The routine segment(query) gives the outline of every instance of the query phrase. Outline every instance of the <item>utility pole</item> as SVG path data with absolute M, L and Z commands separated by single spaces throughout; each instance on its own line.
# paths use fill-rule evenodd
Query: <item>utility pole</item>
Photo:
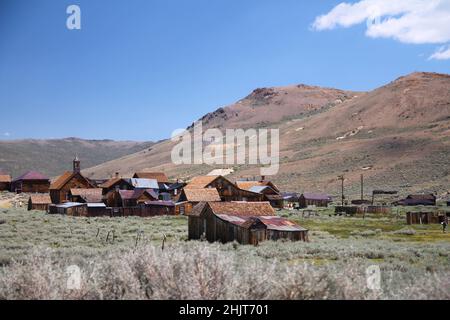
M 362 173 L 361 176 L 361 201 L 365 200 L 364 199 L 364 194 L 363 190 L 364 186 L 364 177 Z
M 339 177 L 338 175 L 338 180 L 341 180 L 341 205 L 344 206 L 344 198 L 345 200 L 344 192 L 344 179 L 345 181 L 344 175 L 340 175 Z

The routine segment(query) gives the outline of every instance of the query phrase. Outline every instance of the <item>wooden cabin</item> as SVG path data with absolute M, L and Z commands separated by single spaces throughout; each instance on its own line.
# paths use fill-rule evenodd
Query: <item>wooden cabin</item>
M 118 190 L 118 200 L 117 207 L 134 207 L 145 204 L 145 202 L 158 200 L 158 194 L 152 189 L 137 189 L 133 190 Z
M 284 199 L 278 190 L 279 190 L 275 185 L 268 181 L 237 181 L 236 184 L 239 188 L 245 190 L 263 195 L 263 201 L 267 201 L 273 206 L 271 207 L 282 209 L 284 206 Z
M 242 244 L 251 244 L 256 245 L 260 242 L 267 240 L 271 240 L 288 239 L 294 241 L 302 240 L 307 242 L 308 238 L 308 230 L 299 226 L 293 222 L 277 216 L 269 202 L 203 202 L 194 207 L 192 211 L 188 216 L 188 235 L 190 240 L 206 238 L 207 241 L 214 242 L 219 241 L 223 243 L 236 241 Z
M 156 201 L 149 201 L 145 202 L 145 206 L 150 209 L 152 216 L 174 215 L 183 215 L 184 213 L 184 204 L 178 203 L 173 202 L 175 201 L 163 201 L 160 200 Z
M 36 171 L 29 171 L 14 179 L 11 183 L 11 191 L 18 193 L 49 193 L 50 182 L 49 178 L 40 173 Z
M 186 214 L 190 213 L 194 206 L 201 202 L 220 202 L 221 200 L 220 196 L 216 188 L 211 188 L 207 189 L 201 188 L 186 188 L 182 190 L 182 191 L 178 200 L 178 203 L 182 203 L 184 206 L 184 210 Z
M 102 193 L 103 189 L 99 188 L 92 188 L 88 189 L 80 188 L 72 188 L 69 192 L 69 201 L 71 202 L 88 203 L 103 203 L 103 197 Z
M 134 188 L 132 184 L 130 179 L 122 178 L 121 178 L 117 176 L 113 178 L 98 186 L 103 189 L 103 195 L 106 195 L 108 192 L 120 190 L 133 190 Z
M 193 178 L 185 187 L 184 189 L 196 189 L 205 188 L 203 189 L 213 188 L 217 189 L 218 192 L 222 201 L 245 201 L 254 202 L 263 201 L 263 195 L 261 194 L 242 189 L 241 190 L 238 186 L 222 176 L 199 176 Z
M 49 194 L 33 194 L 29 197 L 28 204 L 28 210 L 34 210 L 47 211 L 49 206 L 50 204 L 51 206 L 51 199 Z
M 329 195 L 321 193 L 310 193 L 306 192 L 299 196 L 299 205 L 301 208 L 305 208 L 309 206 L 324 207 L 328 207 L 328 204 L 332 202 L 332 198 Z
M 49 205 L 49 213 L 52 214 L 59 214 L 73 216 L 84 216 L 82 217 L 88 216 L 88 205 L 84 203 L 79 203 L 65 202 L 67 203 Z
M 427 206 L 435 206 L 436 204 L 436 196 L 433 194 L 411 194 L 413 195 L 409 195 L 404 199 L 394 202 L 394 205 L 409 206 L 416 206 L 420 205 Z
M 50 186 L 50 196 L 53 204 L 58 204 L 70 201 L 70 193 L 72 189 L 88 189 L 95 188 L 91 181 L 82 175 L 80 165 L 80 161 L 77 156 L 73 161 L 73 172 L 67 171 L 53 182 Z
M 11 180 L 12 182 L 11 176 L 5 173 L 1 172 L 0 175 L 0 191 L 9 191 L 11 187 Z
M 157 180 L 158 183 L 170 184 L 170 181 L 167 176 L 164 172 L 136 172 L 133 176 L 133 178 L 149 179 L 153 179 Z

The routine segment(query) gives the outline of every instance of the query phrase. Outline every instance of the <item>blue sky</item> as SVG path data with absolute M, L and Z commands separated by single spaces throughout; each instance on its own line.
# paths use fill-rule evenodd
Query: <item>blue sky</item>
M 356 23 L 350 27 L 312 28 L 316 17 L 327 14 L 342 1 L 254 0 L 178 0 L 86 1 L 42 0 L 36 1 L 0 0 L 0 139 L 81 137 L 99 139 L 136 140 L 155 140 L 169 137 L 174 129 L 186 127 L 204 114 L 236 101 L 258 87 L 275 86 L 302 83 L 355 90 L 369 90 L 389 82 L 402 75 L 416 71 L 430 71 L 450 73 L 450 60 L 428 59 L 439 47 L 438 43 L 410 43 L 387 37 L 367 37 L 365 23 Z M 73 3 L 81 7 L 81 30 L 67 30 L 66 25 L 66 8 Z

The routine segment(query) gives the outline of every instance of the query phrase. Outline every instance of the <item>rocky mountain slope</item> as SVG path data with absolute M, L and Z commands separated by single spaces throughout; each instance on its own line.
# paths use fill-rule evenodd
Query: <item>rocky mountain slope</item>
M 280 129 L 280 170 L 276 176 L 270 177 L 285 190 L 300 191 L 323 191 L 338 195 L 340 188 L 336 175 L 345 174 L 346 193 L 356 196 L 359 191 L 360 174 L 364 174 L 367 194 L 373 189 L 397 189 L 403 193 L 429 191 L 445 196 L 450 190 L 450 75 L 427 73 L 412 73 L 370 92 L 353 92 L 302 85 L 277 88 L 263 88 L 253 91 L 250 95 L 234 104 L 206 115 L 202 119 L 204 127 L 231 128 L 258 128 L 263 127 Z M 169 140 L 153 145 L 151 150 L 146 150 L 87 169 L 85 173 L 92 177 L 106 177 L 119 170 L 124 176 L 138 170 L 150 169 L 166 171 L 170 176 L 188 179 L 195 175 L 204 174 L 215 168 L 227 168 L 231 166 L 186 165 L 176 166 L 171 163 L 170 152 L 175 143 Z M 232 166 L 235 171 L 231 178 L 259 176 L 259 168 L 255 166 Z

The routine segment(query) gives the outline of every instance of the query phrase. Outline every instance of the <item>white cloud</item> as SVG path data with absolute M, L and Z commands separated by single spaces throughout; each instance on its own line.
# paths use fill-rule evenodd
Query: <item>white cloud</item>
M 7 137 L 9 137 L 11 134 L 9 132 L 5 132 L 3 135 Z
M 429 57 L 429 60 L 446 60 L 450 59 L 450 46 L 445 46 L 441 47 L 434 53 Z
M 314 30 L 320 31 L 325 30 L 331 30 L 341 26 L 346 28 L 367 22 L 366 36 L 373 38 L 389 38 L 394 39 L 403 43 L 416 44 L 444 44 L 450 42 L 450 0 L 362 0 L 354 3 L 342 3 L 336 6 L 329 12 L 316 18 L 312 26 Z

